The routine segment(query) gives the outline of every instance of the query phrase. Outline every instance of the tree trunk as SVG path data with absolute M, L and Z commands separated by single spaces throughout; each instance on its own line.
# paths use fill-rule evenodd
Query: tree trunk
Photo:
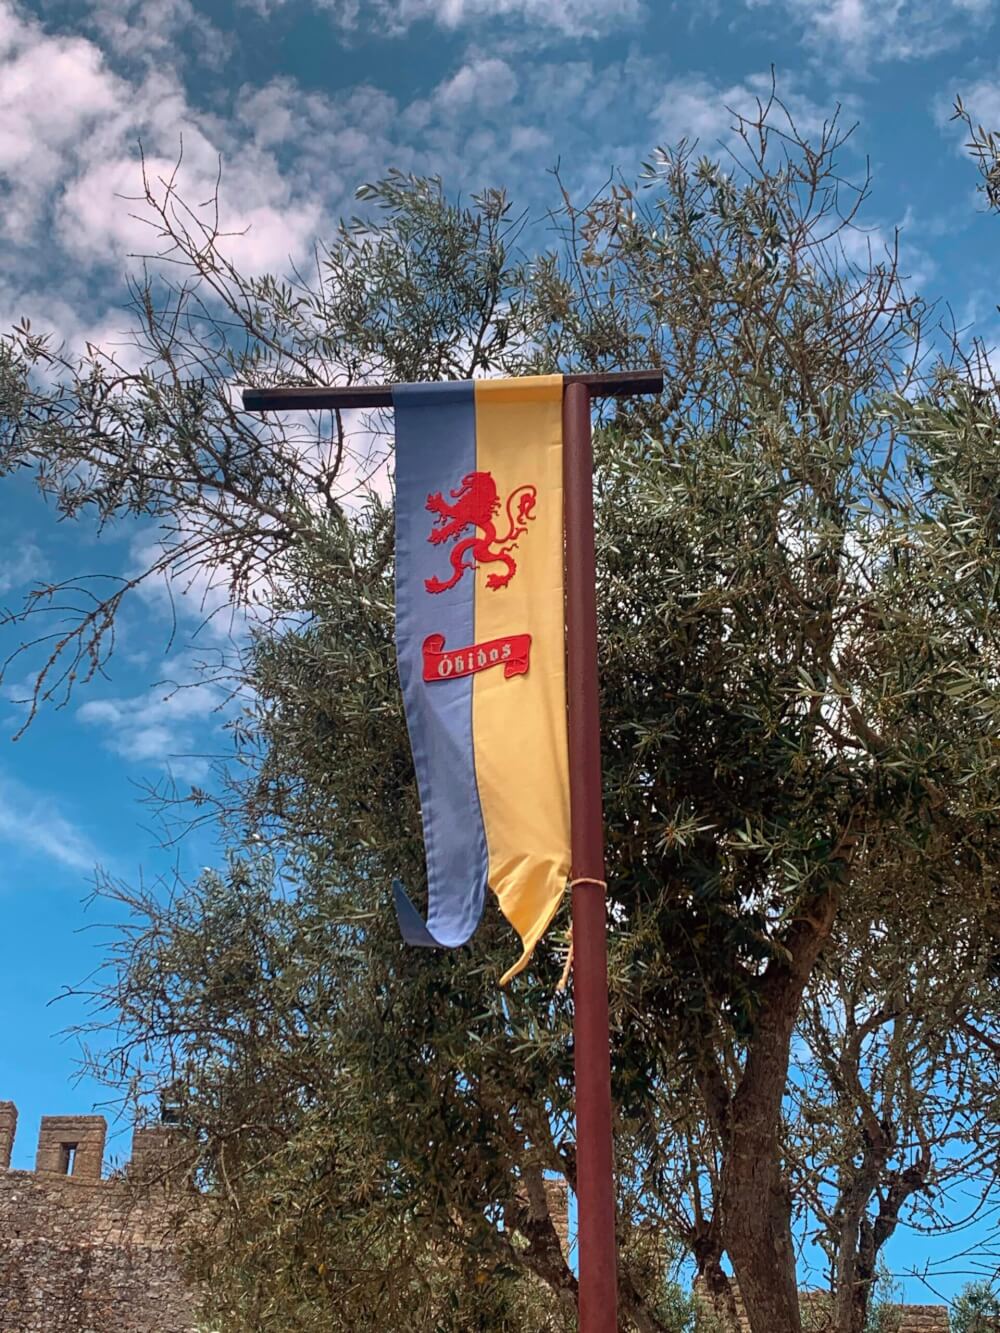
M 734 1172 L 727 1199 L 727 1251 L 732 1261 L 752 1333 L 801 1333 L 794 1249 L 790 1224 L 790 1199 L 773 1162 L 758 1161 L 747 1170 L 743 1161 Z
M 859 1240 L 853 1287 L 845 1304 L 849 1306 L 850 1314 L 849 1333 L 864 1333 L 876 1272 L 877 1251 L 874 1228 L 865 1216 L 861 1222 L 859 1229 Z
M 722 1239 L 734 1268 L 752 1333 L 801 1333 L 793 1239 L 791 1231 L 791 1202 L 783 1168 L 781 1141 L 781 1109 L 787 1079 L 790 1043 L 806 983 L 833 923 L 838 895 L 833 886 L 813 902 L 810 913 L 794 920 L 784 942 L 786 953 L 770 961 L 761 986 L 761 998 L 742 1078 L 725 1114 L 725 1160 L 722 1178 Z
M 893 1175 L 874 1219 L 870 1219 L 862 1209 L 857 1220 L 854 1249 L 850 1263 L 838 1266 L 837 1297 L 837 1333 L 864 1333 L 877 1271 L 877 1260 L 883 1246 L 896 1230 L 901 1209 L 912 1193 L 924 1188 L 931 1164 L 930 1152 L 925 1143 L 918 1161 Z M 871 1182 L 865 1202 L 874 1194 L 876 1182 Z M 884 1155 L 880 1165 L 884 1168 Z
M 866 1216 L 867 1206 L 878 1183 L 879 1173 L 884 1166 L 885 1154 L 884 1144 L 873 1145 L 866 1135 L 864 1160 L 860 1171 L 848 1170 L 853 1179 L 842 1188 L 842 1219 L 838 1241 L 834 1290 L 835 1300 L 835 1333 L 864 1333 L 876 1260 L 873 1232 Z

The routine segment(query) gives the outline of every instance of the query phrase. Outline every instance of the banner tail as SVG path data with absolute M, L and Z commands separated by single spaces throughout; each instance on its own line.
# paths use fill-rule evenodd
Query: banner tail
M 394 900 L 400 931 L 405 943 L 412 946 L 430 948 L 458 948 L 468 942 L 477 928 L 481 913 L 470 914 L 466 927 L 445 931 L 441 939 L 434 935 L 408 897 L 401 881 L 394 879 L 392 884 Z
M 512 922 L 521 935 L 523 949 L 521 957 L 501 976 L 499 984 L 503 987 L 526 967 L 532 958 L 536 945 L 549 926 L 561 906 L 567 876 L 561 869 L 550 882 L 549 900 L 542 913 L 523 933 L 516 922 Z

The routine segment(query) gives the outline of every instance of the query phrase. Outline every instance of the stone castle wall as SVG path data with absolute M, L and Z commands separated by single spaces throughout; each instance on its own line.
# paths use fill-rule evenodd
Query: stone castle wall
M 34 1172 L 9 1169 L 18 1113 L 11 1102 L 0 1102 L 0 1333 L 194 1333 L 196 1326 L 191 1295 L 185 1288 L 173 1260 L 170 1213 L 158 1188 L 139 1196 L 132 1187 L 137 1176 L 154 1176 L 161 1165 L 169 1179 L 171 1130 L 160 1128 L 135 1130 L 131 1165 L 119 1178 L 102 1177 L 106 1125 L 102 1116 L 42 1118 Z
M 948 1307 L 944 1305 L 901 1304 L 894 1307 L 897 1321 L 892 1333 L 949 1333 L 950 1325 Z M 819 1290 L 801 1291 L 800 1299 L 805 1333 L 831 1333 L 833 1323 L 829 1318 L 826 1294 Z M 750 1327 L 738 1289 L 731 1277 L 731 1283 L 736 1304 L 740 1333 L 750 1333 Z M 696 1280 L 695 1293 L 707 1314 L 710 1309 L 710 1303 L 704 1294 L 699 1294 L 701 1287 L 700 1280 Z
M 131 1158 L 124 1174 L 106 1179 L 102 1173 L 107 1123 L 101 1116 L 42 1117 L 34 1172 L 9 1169 L 17 1124 L 15 1104 L 0 1100 L 0 1333 L 197 1333 L 193 1296 L 185 1287 L 174 1260 L 174 1210 L 168 1206 L 168 1189 L 177 1183 L 177 1132 L 164 1125 L 134 1130 Z M 945 1306 L 900 1306 L 899 1333 L 948 1333 L 948 1314 Z M 546 1181 L 549 1210 L 566 1254 L 571 1244 L 566 1184 Z M 803 1303 L 810 1333 L 823 1333 L 822 1295 L 804 1292 Z M 736 1292 L 742 1331 L 749 1329 Z M 148 1187 L 138 1192 L 132 1187 L 140 1180 Z

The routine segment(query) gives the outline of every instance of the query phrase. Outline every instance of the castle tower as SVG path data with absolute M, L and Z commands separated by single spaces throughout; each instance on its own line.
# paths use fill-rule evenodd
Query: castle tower
M 10 1101 L 0 1101 L 0 1170 L 9 1170 L 18 1116 L 16 1105 Z
M 177 1127 L 162 1124 L 134 1128 L 131 1155 L 128 1171 L 132 1178 L 139 1180 L 179 1183 L 188 1182 L 190 1171 L 190 1145 Z
M 36 1172 L 71 1176 L 77 1180 L 96 1181 L 101 1180 L 106 1133 L 106 1122 L 103 1116 L 44 1116 L 41 1120 L 36 1161 Z

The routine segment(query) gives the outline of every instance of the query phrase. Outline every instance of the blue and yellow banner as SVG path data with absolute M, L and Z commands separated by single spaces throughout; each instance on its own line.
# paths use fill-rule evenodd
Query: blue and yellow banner
M 479 923 L 489 887 L 523 942 L 522 956 L 501 978 L 502 984 L 523 968 L 559 906 L 569 871 L 569 801 L 564 628 L 561 375 L 503 380 L 405 385 L 394 389 L 396 432 L 396 618 L 399 671 L 420 796 L 428 875 L 428 915 L 425 923 L 397 883 L 394 891 L 403 936 L 410 944 L 455 948 L 469 940 Z

